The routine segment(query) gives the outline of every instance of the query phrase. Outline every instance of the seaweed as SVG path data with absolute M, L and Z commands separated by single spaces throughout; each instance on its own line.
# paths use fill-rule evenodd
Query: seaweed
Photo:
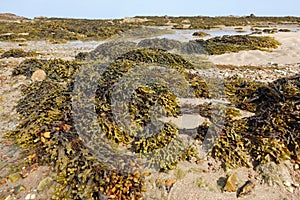
M 210 36 L 210 34 L 200 31 L 196 31 L 198 32 L 195 32 L 192 34 L 193 36 L 202 37 Z
M 6 137 L 14 138 L 17 143 L 31 152 L 35 152 L 37 156 L 35 161 L 42 164 L 53 163 L 55 171 L 57 174 L 56 180 L 59 184 L 52 199 L 59 199 L 63 198 L 72 199 L 78 199 L 87 198 L 98 199 L 105 195 L 116 198 L 129 199 L 135 198 L 140 200 L 143 183 L 143 178 L 137 167 L 124 165 L 123 167 L 111 166 L 109 164 L 100 162 L 92 155 L 87 150 L 72 124 L 71 97 L 68 84 L 64 86 L 58 82 L 49 79 L 41 82 L 35 82 L 30 85 L 23 88 L 22 91 L 25 96 L 18 102 L 17 109 L 22 116 L 22 121 L 15 130 L 6 134 Z
M 7 51 L 4 52 L 0 57 L 1 58 L 7 58 L 11 57 L 15 58 L 26 57 L 33 57 L 39 55 L 38 53 L 34 52 L 31 51 L 27 52 L 22 49 L 18 49 L 20 48 L 16 49 L 11 49 Z
M 166 18 L 163 16 L 141 16 L 136 18 L 142 18 L 147 20 L 140 21 L 133 18 L 132 22 L 127 23 L 126 20 L 121 19 L 107 20 L 70 19 L 64 18 L 49 18 L 37 17 L 32 20 L 24 20 L 20 22 L 12 21 L 6 21 L 0 22 L 0 41 L 12 41 L 17 42 L 33 40 L 49 40 L 60 43 L 61 41 L 72 40 L 101 40 L 124 34 L 126 32 L 125 37 L 148 37 L 157 35 L 161 35 L 169 31 L 152 28 L 146 28 L 142 26 L 168 26 L 171 24 L 173 29 L 191 29 L 195 30 L 204 29 L 208 29 L 216 27 L 220 25 L 231 26 L 243 26 L 250 25 L 258 27 L 259 26 L 268 26 L 271 24 L 278 24 L 286 22 L 298 24 L 299 17 L 254 17 L 250 16 L 236 17 L 232 16 L 214 17 L 203 16 L 191 17 L 170 17 Z
M 72 77 L 76 71 L 82 64 L 81 62 L 77 61 L 69 61 L 61 59 L 49 59 L 51 60 L 39 59 L 34 58 L 32 59 L 27 59 L 25 60 L 21 63 L 14 69 L 12 74 L 15 76 L 18 75 L 24 75 L 29 78 L 30 78 L 35 71 L 39 69 L 43 70 L 48 73 L 47 74 L 48 77 L 53 80 L 62 81 L 72 78 Z
M 245 35 L 236 35 L 232 36 L 224 35 L 225 36 L 211 38 L 207 40 L 195 40 L 204 47 L 206 51 L 209 55 L 217 55 L 226 53 L 231 52 L 237 52 L 243 50 L 257 50 L 268 51 L 273 48 L 273 49 L 277 48 L 281 44 L 273 38 L 264 36 L 264 37 L 253 36 Z
M 268 84 L 257 84 L 250 81 L 248 83 L 244 80 L 236 85 L 226 85 L 232 88 L 236 87 L 242 90 L 237 93 L 241 97 L 236 103 L 244 98 L 248 100 L 243 102 L 241 108 L 255 112 L 254 116 L 244 118 L 236 120 L 228 120 L 222 129 L 216 129 L 218 137 L 211 150 L 212 156 L 222 161 L 223 168 L 234 168 L 242 166 L 251 167 L 255 167 L 262 163 L 273 162 L 279 163 L 284 160 L 288 159 L 292 159 L 299 163 L 299 144 L 300 140 L 299 123 L 299 95 L 300 90 L 299 83 L 300 79 L 298 74 L 296 76 L 279 79 Z M 211 124 L 204 124 L 198 127 L 196 139 L 203 140 Z M 209 106 L 204 109 L 201 109 L 204 116 L 210 117 Z
M 176 49 L 178 50 L 182 48 L 182 43 L 180 41 L 167 39 L 166 38 L 158 39 L 160 38 L 156 38 L 152 39 L 145 39 L 140 41 L 137 45 L 139 47 L 145 48 L 160 49 L 168 51 L 169 50 Z
M 126 53 L 136 48 L 136 43 L 132 42 L 126 42 L 120 41 L 122 42 L 109 42 L 102 44 L 101 44 L 94 50 L 89 53 L 91 59 L 95 60 L 99 58 L 100 56 L 109 58 L 109 59 L 113 60 Z

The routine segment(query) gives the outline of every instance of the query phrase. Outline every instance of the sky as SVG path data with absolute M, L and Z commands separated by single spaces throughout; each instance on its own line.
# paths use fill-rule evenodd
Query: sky
M 139 16 L 161 16 L 165 15 L 174 16 L 219 16 L 236 15 L 241 16 L 253 14 L 260 16 L 300 16 L 300 0 L 104 0 L 106 1 L 98 0 L 0 0 L 0 13 L 12 13 L 30 18 L 41 16 L 52 17 L 86 18 L 91 19 L 110 19 Z

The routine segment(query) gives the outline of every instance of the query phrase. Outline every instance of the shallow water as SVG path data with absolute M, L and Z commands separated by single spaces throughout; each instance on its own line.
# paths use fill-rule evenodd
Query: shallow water
M 170 39 L 183 41 L 187 41 L 191 40 L 200 39 L 199 37 L 196 37 L 192 35 L 195 32 L 199 31 L 204 32 L 209 34 L 211 35 L 203 38 L 204 39 L 208 39 L 214 37 L 228 35 L 242 35 L 251 34 L 252 32 L 253 31 L 238 32 L 234 30 L 175 30 L 174 33 L 166 34 L 160 36 L 154 37 L 157 38 L 165 38 Z

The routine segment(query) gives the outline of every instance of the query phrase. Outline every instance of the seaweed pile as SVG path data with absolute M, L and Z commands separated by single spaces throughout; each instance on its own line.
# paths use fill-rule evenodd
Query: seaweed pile
M 104 196 L 113 199 L 141 199 L 144 189 L 144 173 L 140 168 L 139 160 L 132 156 L 121 157 L 121 155 L 113 158 L 109 154 L 109 147 L 102 142 L 98 145 L 107 161 L 99 160 L 89 149 L 93 146 L 86 145 L 75 127 L 72 109 L 72 93 L 74 83 L 72 78 L 81 65 L 76 61 L 67 61 L 59 59 L 47 60 L 29 59 L 20 64 L 14 71 L 13 76 L 22 74 L 28 77 L 37 69 L 44 69 L 47 73 L 47 79 L 40 82 L 34 82 L 22 89 L 24 96 L 18 103 L 17 108 L 18 113 L 22 116 L 22 120 L 15 130 L 7 133 L 7 137 L 15 140 L 17 144 L 26 149 L 25 155 L 29 156 L 22 165 L 31 165 L 35 163 L 52 164 L 57 175 L 56 179 L 57 185 L 53 199 L 100 199 Z M 139 154 L 144 160 L 148 160 L 147 166 L 162 170 L 173 169 L 179 160 L 189 159 L 196 154 L 193 148 L 185 145 L 178 137 L 178 129 L 175 125 L 170 123 L 162 124 L 161 129 L 148 135 L 141 134 L 142 129 L 150 123 L 149 115 L 152 106 L 156 103 L 164 107 L 168 116 L 177 116 L 179 112 L 179 105 L 173 92 L 161 84 L 150 84 L 142 85 L 135 89 L 129 105 L 130 118 L 134 121 L 132 129 L 124 130 L 113 121 L 111 102 L 112 85 L 117 81 L 129 70 L 135 66 L 149 67 L 149 64 L 165 66 L 183 74 L 186 68 L 191 69 L 192 65 L 181 57 L 161 50 L 149 49 L 137 49 L 124 54 L 112 62 L 98 82 L 95 99 L 96 105 L 97 123 L 102 129 L 102 134 L 106 136 L 106 140 L 125 147 L 130 151 Z M 157 111 L 162 111 L 159 106 Z M 86 122 L 82 123 L 87 126 Z M 150 126 L 149 130 L 153 130 Z
M 192 34 L 193 36 L 202 37 L 210 36 L 210 34 L 200 31 L 196 31 L 198 32 L 195 32 Z
M 187 55 L 196 54 L 207 55 L 215 55 L 222 54 L 230 52 L 237 52 L 243 50 L 255 50 L 270 51 L 271 48 L 276 48 L 281 44 L 273 38 L 269 37 L 261 37 L 246 35 L 242 35 L 228 36 L 226 35 L 222 37 L 216 37 L 206 40 L 199 39 L 197 40 L 191 40 L 187 42 L 182 42 L 175 40 L 163 38 L 144 39 L 137 43 L 129 41 L 118 41 L 108 42 L 101 44 L 94 50 L 89 53 L 90 54 L 85 56 L 93 60 L 101 60 L 105 59 L 107 60 L 111 60 L 115 59 L 124 54 L 132 50 L 140 48 L 160 49 L 160 50 L 176 52 Z
M 94 50 L 89 53 L 90 58 L 94 60 L 100 59 L 104 57 L 105 58 L 107 58 L 111 60 L 115 59 L 123 54 L 136 48 L 136 43 L 132 42 L 123 42 L 125 41 L 116 42 L 112 41 L 114 42 L 109 42 L 102 44 L 101 44 Z
M 151 124 L 150 116 L 152 112 L 159 116 L 163 111 L 168 116 L 178 116 L 180 107 L 173 92 L 159 83 L 147 83 L 136 88 L 132 89 L 132 85 L 128 84 L 122 86 L 120 91 L 116 90 L 114 83 L 117 83 L 124 75 L 129 73 L 129 76 L 136 76 L 136 74 L 131 74 L 131 70 L 135 68 L 142 70 L 152 66 L 164 66 L 171 69 L 177 70 L 185 78 L 185 69 L 193 69 L 192 64 L 185 60 L 180 56 L 156 49 L 137 49 L 128 52 L 119 57 L 107 68 L 102 80 L 100 80 L 96 95 L 97 105 L 96 109 L 99 116 L 106 116 L 101 118 L 102 127 L 110 127 L 103 129 L 104 134 L 113 142 L 130 145 L 133 152 L 138 153 L 142 156 L 147 158 L 146 166 L 152 167 L 163 171 L 174 168 L 181 157 L 186 157 L 188 153 L 180 140 L 177 139 L 178 129 L 174 124 L 167 123 L 159 126 Z M 132 92 L 132 96 L 129 102 L 129 119 L 127 113 L 119 110 L 125 107 L 127 102 L 122 96 L 123 101 L 118 103 L 119 120 L 123 121 L 123 129 L 119 127 L 114 121 L 112 103 L 111 99 L 113 90 L 117 95 L 122 93 Z M 152 77 L 160 77 L 161 71 L 152 70 Z M 160 105 L 157 110 L 151 110 L 154 105 Z M 163 110 L 159 109 L 161 105 L 165 108 Z M 175 148 L 171 151 L 167 148 Z M 167 77 L 168 81 L 173 78 Z
M 0 22 L 0 40 L 5 41 L 48 40 L 56 42 L 67 40 L 100 40 L 110 38 L 126 31 L 131 31 L 130 35 L 135 37 L 137 33 L 145 29 L 133 30 L 145 26 L 169 26 L 171 22 L 174 29 L 209 29 L 220 25 L 231 26 L 245 26 L 249 25 L 256 26 L 278 24 L 287 22 L 297 24 L 299 23 L 299 17 L 260 17 L 252 16 L 236 17 L 232 16 L 224 17 L 209 17 L 205 16 L 189 17 L 163 17 L 143 16 L 140 18 L 147 18 L 147 20 L 142 22 L 125 22 L 121 19 L 107 20 L 68 19 L 64 18 L 35 18 L 32 20 L 21 20 L 21 22 L 7 21 Z M 152 29 L 154 34 L 157 34 L 157 30 Z
M 162 39 L 156 38 L 152 39 L 145 39 L 141 41 L 138 43 L 138 47 L 145 48 L 150 48 L 161 49 L 166 50 L 181 49 L 182 45 L 182 43 L 180 41 L 163 38 Z
M 230 36 L 226 35 L 224 36 L 211 38 L 207 40 L 195 40 L 199 43 L 205 48 L 206 52 L 210 55 L 217 55 L 226 53 L 231 52 L 237 52 L 243 50 L 255 50 L 268 51 L 273 48 L 274 49 L 276 48 L 281 44 L 273 38 L 269 37 L 261 37 L 245 35 L 238 35 Z
M 16 58 L 25 57 L 33 57 L 39 55 L 38 53 L 34 52 L 31 51 L 27 52 L 22 49 L 18 49 L 20 48 L 16 49 L 11 49 L 7 51 L 4 52 L 0 57 L 1 58 L 7 58 L 12 57 Z
M 97 20 L 75 19 L 52 18 L 46 19 L 40 18 L 36 18 L 33 20 L 26 20 L 21 23 L 15 22 L 0 22 L 0 40 L 4 41 L 45 40 L 54 40 L 58 41 L 65 40 L 94 40 L 105 39 L 125 31 L 133 27 L 137 27 L 136 25 L 122 24 L 118 23 L 118 20 L 113 20 L 117 23 L 111 22 L 108 20 Z
M 212 156 L 217 159 L 221 160 L 224 168 L 234 168 L 242 166 L 251 167 L 255 167 L 260 164 L 272 161 L 277 163 L 290 158 L 299 164 L 300 139 L 299 124 L 300 114 L 299 109 L 300 75 L 279 79 L 268 84 L 259 84 L 251 81 L 247 82 L 245 80 L 241 81 L 235 77 L 227 82 L 226 93 L 228 94 L 231 101 L 236 107 L 247 110 L 254 111 L 255 115 L 250 117 L 234 120 L 230 118 L 223 128 L 218 130 L 218 137 L 211 151 Z M 203 136 L 208 132 L 209 124 L 203 124 L 198 129 L 198 139 L 203 139 Z M 210 113 L 204 112 L 199 113 L 205 116 L 210 116 Z
M 247 16 L 243 16 L 239 17 L 233 16 L 222 16 L 212 17 L 204 16 L 186 17 L 158 16 L 138 16 L 135 18 L 146 18 L 149 20 L 141 24 L 148 26 L 164 26 L 172 24 L 174 29 L 189 29 L 193 30 L 202 29 L 209 29 L 217 27 L 221 25 L 230 26 L 246 26 L 250 25 L 255 26 L 268 26 L 272 25 L 285 23 L 294 24 L 299 24 L 299 17 L 294 17 L 290 16 L 284 17 L 260 17 L 252 15 Z
M 71 78 L 78 68 L 82 66 L 82 63 L 78 61 L 69 61 L 61 59 L 50 59 L 52 60 L 38 59 L 34 58 L 32 59 L 27 59 L 20 63 L 19 66 L 14 69 L 12 73 L 14 76 L 19 75 L 24 75 L 29 78 L 30 78 L 35 71 L 39 69 L 43 70 L 46 72 L 50 79 L 58 81 L 66 81 L 66 80 Z
M 299 97 L 300 91 L 300 75 L 277 80 L 268 84 L 245 80 L 239 77 L 231 77 L 227 79 L 222 92 L 199 74 L 189 72 L 196 67 L 183 57 L 158 48 L 170 49 L 179 46 L 184 50 L 184 46 L 193 42 L 182 44 L 172 41 L 156 39 L 154 40 L 144 40 L 138 44 L 131 42 L 110 43 L 101 45 L 89 55 L 85 54 L 81 58 L 90 59 L 85 65 L 80 61 L 67 61 L 60 59 L 45 60 L 28 59 L 23 62 L 13 71 L 13 75 L 23 75 L 30 77 L 35 70 L 41 69 L 47 72 L 47 78 L 40 82 L 34 82 L 22 89 L 24 96 L 18 103 L 17 110 L 22 117 L 22 121 L 15 130 L 7 133 L 7 137 L 15 140 L 17 144 L 26 149 L 25 154 L 30 155 L 23 165 L 42 164 L 51 164 L 57 175 L 56 179 L 57 185 L 53 199 L 101 199 L 105 196 L 111 199 L 142 199 L 142 193 L 145 189 L 145 168 L 151 168 L 161 171 L 173 170 L 179 161 L 198 157 L 195 144 L 186 142 L 179 133 L 179 129 L 175 124 L 158 121 L 159 116 L 178 117 L 181 113 L 177 96 L 218 99 L 224 91 L 231 105 L 222 105 L 204 104 L 199 107 L 199 114 L 211 120 L 198 127 L 197 134 L 194 139 L 203 141 L 209 129 L 213 129 L 218 137 L 213 138 L 214 142 L 210 154 L 223 163 L 224 168 L 233 168 L 241 166 L 253 167 L 269 161 L 279 162 L 285 159 L 291 159 L 299 163 L 299 155 L 300 129 L 299 125 L 300 113 Z M 221 43 L 230 44 L 237 39 L 243 48 L 249 43 L 256 47 L 273 47 L 266 40 L 249 37 L 235 37 L 215 38 L 208 42 L 216 44 Z M 251 118 L 234 119 L 240 112 L 234 107 L 256 113 Z M 104 70 L 100 77 L 88 71 L 89 67 Z M 93 103 L 92 108 L 81 99 L 81 93 L 87 93 L 86 97 Z M 222 120 L 222 110 L 226 111 L 224 127 L 218 127 L 218 120 Z M 74 94 L 77 85 L 85 89 Z M 96 61 L 103 58 L 104 62 L 111 61 L 101 65 Z M 152 48 L 136 48 L 141 44 Z M 93 84 L 85 88 L 85 84 L 92 80 Z M 137 86 L 129 81 L 138 80 Z M 74 104 L 74 100 L 78 100 L 78 108 Z M 166 82 L 174 85 L 172 90 Z M 199 41 L 194 41 L 194 45 L 200 45 Z M 88 136 L 88 141 L 81 132 Z M 82 115 L 74 116 L 76 112 Z M 79 74 L 80 69 L 85 73 Z M 187 88 L 193 88 L 189 92 Z

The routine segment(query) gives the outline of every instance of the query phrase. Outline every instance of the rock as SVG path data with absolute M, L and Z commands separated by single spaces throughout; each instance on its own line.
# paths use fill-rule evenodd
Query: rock
M 47 76 L 44 70 L 39 69 L 37 70 L 32 74 L 31 78 L 32 82 L 38 81 L 42 81 L 46 79 Z
M 9 180 L 13 183 L 18 181 L 21 177 L 19 173 L 13 173 L 15 174 L 10 174 L 8 177 Z
M 170 179 L 172 180 L 166 180 L 165 184 L 167 192 L 171 192 L 170 191 L 175 183 L 177 181 L 174 179 Z
M 294 188 L 292 187 L 286 187 L 286 190 L 291 193 L 295 192 L 294 191 Z
M 19 185 L 16 187 L 15 188 L 13 192 L 15 196 L 16 195 L 20 193 L 21 191 L 25 191 L 26 189 L 23 185 Z
M 242 187 L 237 190 L 237 198 L 247 195 L 249 195 L 253 190 L 255 186 L 255 185 L 252 181 L 248 180 Z
M 293 184 L 291 182 L 285 181 L 284 184 L 286 187 L 289 187 Z
M 292 178 L 290 174 L 289 168 L 286 166 L 290 166 L 288 164 L 280 163 L 278 166 L 277 164 L 273 162 L 268 162 L 270 163 L 262 164 L 256 167 L 256 171 L 261 174 L 261 176 L 263 180 L 263 182 L 267 183 L 269 186 L 276 185 L 280 186 L 281 187 L 286 187 L 284 183 L 287 182 L 293 183 L 291 182 L 293 182 Z
M 2 178 L 0 182 L 0 186 L 6 184 L 7 182 L 7 178 Z
M 45 190 L 45 188 L 49 187 L 51 185 L 52 181 L 53 181 L 51 177 L 47 177 L 41 181 L 38 186 L 37 189 L 38 192 Z
M 8 196 L 3 200 L 12 200 L 12 196 L 10 195 Z
M 30 194 L 30 193 L 26 195 L 25 200 L 33 200 L 37 197 L 36 196 L 35 194 Z
M 224 191 L 231 192 L 236 192 L 237 190 L 237 180 L 235 175 L 233 174 L 231 174 L 227 179 L 226 183 L 223 189 Z

